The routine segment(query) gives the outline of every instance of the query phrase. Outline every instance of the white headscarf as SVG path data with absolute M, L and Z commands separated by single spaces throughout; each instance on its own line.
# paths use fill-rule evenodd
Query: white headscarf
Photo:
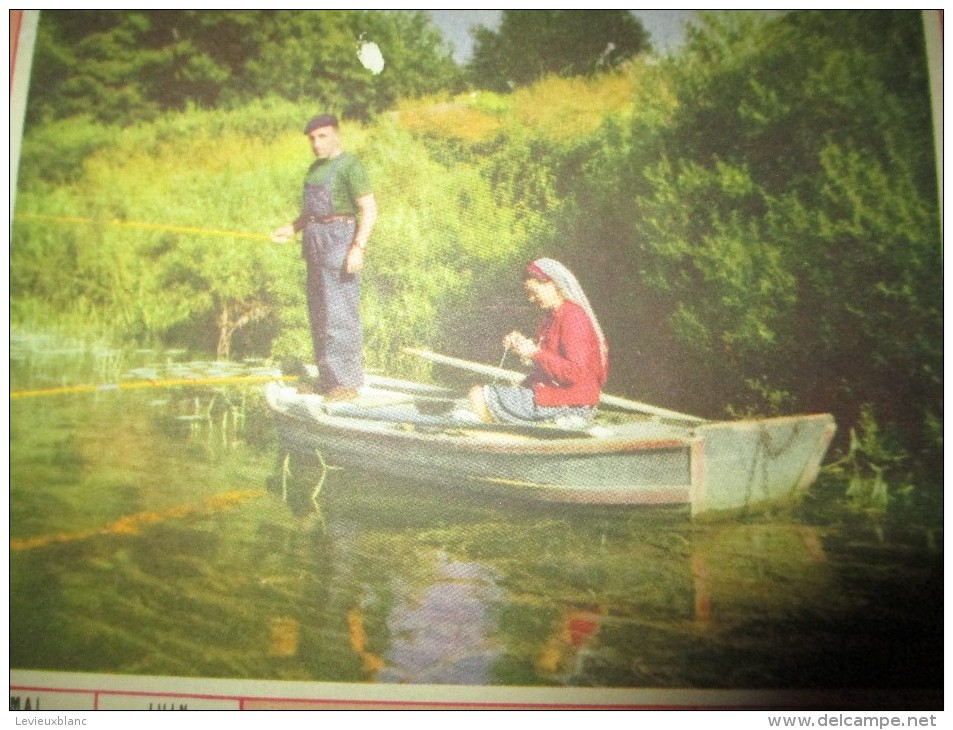
M 564 298 L 569 300 L 581 307 L 589 318 L 599 340 L 601 359 L 604 371 L 608 369 L 608 351 L 607 342 L 601 327 L 585 293 L 575 276 L 562 264 L 552 259 L 542 258 L 532 262 L 530 270 L 534 267 L 551 279 Z

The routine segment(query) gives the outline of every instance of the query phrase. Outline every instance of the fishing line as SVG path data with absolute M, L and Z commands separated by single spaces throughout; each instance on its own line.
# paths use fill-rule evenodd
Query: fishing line
M 46 221 L 62 223 L 90 225 L 103 225 L 141 229 L 173 232 L 187 234 L 240 238 L 272 241 L 271 235 L 229 230 L 182 226 L 133 221 L 114 220 L 100 220 L 71 216 L 64 216 L 33 214 L 19 214 L 15 219 L 27 221 Z
M 124 390 L 201 385 L 216 385 L 242 383 L 253 383 L 295 380 L 297 376 L 237 376 L 210 378 L 181 378 L 161 380 L 97 385 L 79 385 L 30 390 L 10 391 L 10 399 L 56 395 Z
M 504 350 L 503 355 L 497 368 L 502 369 L 508 353 L 510 348 L 509 344 L 504 345 Z M 498 373 L 494 378 L 493 385 L 499 384 L 501 379 L 501 374 Z

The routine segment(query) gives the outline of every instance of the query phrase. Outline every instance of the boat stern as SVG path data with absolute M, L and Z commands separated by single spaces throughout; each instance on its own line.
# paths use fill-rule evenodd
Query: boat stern
M 692 448 L 692 513 L 738 509 L 779 502 L 799 496 L 816 480 L 836 429 L 833 417 L 829 413 L 768 419 L 706 424 L 696 430 L 696 440 Z

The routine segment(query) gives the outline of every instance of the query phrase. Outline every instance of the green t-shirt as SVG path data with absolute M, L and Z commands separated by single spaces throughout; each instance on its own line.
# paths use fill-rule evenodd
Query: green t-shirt
M 358 210 L 356 200 L 372 192 L 369 178 L 364 168 L 354 156 L 346 152 L 342 152 L 339 158 L 323 159 L 316 160 L 310 167 L 305 178 L 305 184 L 320 185 L 326 181 L 332 162 L 338 161 L 331 189 L 331 197 L 335 215 L 357 214 Z

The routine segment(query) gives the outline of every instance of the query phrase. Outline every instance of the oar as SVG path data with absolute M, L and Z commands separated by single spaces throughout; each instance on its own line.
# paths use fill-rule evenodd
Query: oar
M 404 352 L 420 357 L 435 363 L 446 365 L 478 374 L 491 378 L 505 379 L 515 383 L 520 381 L 526 376 L 518 372 L 512 371 L 489 365 L 472 362 L 415 348 L 404 347 Z M 618 410 L 653 415 L 664 418 L 694 423 L 703 423 L 704 419 L 694 416 L 656 407 L 651 405 L 607 394 L 600 394 L 600 404 Z

